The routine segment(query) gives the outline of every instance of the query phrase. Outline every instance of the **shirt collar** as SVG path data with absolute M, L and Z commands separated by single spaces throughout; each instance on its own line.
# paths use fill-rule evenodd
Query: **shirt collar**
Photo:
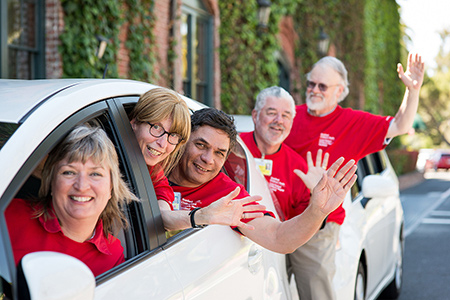
M 86 241 L 95 245 L 98 250 L 104 254 L 111 255 L 108 245 L 108 239 L 104 236 L 103 229 L 103 224 L 101 219 L 97 223 L 94 234 L 92 238 Z M 62 231 L 61 227 L 57 218 L 54 211 L 54 210 L 52 205 L 49 215 L 49 219 L 48 217 L 46 221 L 43 215 L 38 218 L 40 222 L 44 228 L 48 233 L 56 233 L 60 232 L 64 235 Z

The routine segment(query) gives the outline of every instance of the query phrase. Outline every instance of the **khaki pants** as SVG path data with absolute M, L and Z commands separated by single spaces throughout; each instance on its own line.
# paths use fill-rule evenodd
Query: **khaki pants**
M 292 253 L 288 255 L 289 262 L 292 268 L 295 278 L 300 300 L 332 300 L 337 298 L 333 287 L 333 278 L 336 270 L 335 261 L 335 247 L 339 235 L 340 225 L 330 221 L 324 228 L 320 230 L 305 244 Z

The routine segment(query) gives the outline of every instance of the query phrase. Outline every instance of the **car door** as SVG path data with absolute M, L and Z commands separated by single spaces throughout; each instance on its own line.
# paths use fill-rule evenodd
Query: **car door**
M 358 180 L 357 187 L 361 193 L 357 197 L 357 201 L 354 201 L 360 203 L 364 209 L 364 215 L 363 246 L 365 250 L 367 259 L 367 278 L 370 278 L 367 288 L 370 289 L 370 283 L 378 282 L 382 277 L 385 260 L 385 250 L 386 228 L 387 224 L 385 222 L 383 205 L 384 199 L 376 198 L 367 198 L 362 192 L 362 184 L 365 177 L 374 173 L 373 167 L 368 156 L 359 161 L 358 166 Z
M 209 226 L 203 229 L 188 229 L 170 238 L 166 242 L 163 237 L 159 242 L 160 251 L 166 258 L 171 269 L 175 274 L 174 279 L 180 282 L 184 292 L 184 299 L 263 299 L 264 271 L 261 255 L 261 247 L 226 226 Z M 131 128 L 123 112 L 131 110 L 133 99 L 122 98 L 116 100 L 118 112 L 122 111 L 124 123 L 124 128 Z M 145 167 L 141 174 L 144 183 L 151 179 Z M 142 160 L 141 166 L 145 164 L 140 153 L 136 153 L 136 158 Z M 157 205 L 151 209 L 156 213 L 160 213 Z M 119 102 L 124 106 L 121 108 Z M 129 152 L 134 151 L 130 148 Z
M 142 199 L 141 203 L 130 204 L 126 212 L 131 226 L 121 234 L 121 240 L 126 252 L 126 262 L 97 277 L 96 298 L 103 299 L 108 298 L 125 299 L 153 298 L 157 299 L 182 298 L 183 293 L 181 286 L 169 265 L 166 257 L 161 250 L 160 243 L 165 241 L 164 231 L 158 235 L 157 223 L 161 223 L 160 217 L 152 210 L 149 199 L 156 196 L 150 194 L 152 183 L 148 182 L 148 188 L 144 191 L 140 182 L 139 168 L 130 167 L 138 164 L 131 151 L 125 151 L 124 146 L 130 135 L 124 139 L 124 127 L 117 124 L 121 116 L 114 109 L 114 101 L 110 100 L 96 103 L 77 112 L 54 129 L 36 148 L 23 165 L 18 167 L 17 174 L 0 199 L 0 210 L 3 216 L 8 204 L 15 195 L 20 192 L 23 187 L 28 187 L 27 180 L 37 164 L 41 161 L 57 142 L 65 136 L 75 125 L 90 121 L 94 121 L 105 129 L 116 145 L 122 165 L 122 171 L 137 193 Z M 12 275 L 13 294 L 17 294 L 16 270 L 10 245 L 5 245 L 8 261 L 8 266 Z M 2 237 L 7 237 L 7 225 L 2 217 L 1 231 Z M 38 125 L 25 122 L 19 129 L 24 129 Z M 22 145 L 18 142 L 17 147 Z

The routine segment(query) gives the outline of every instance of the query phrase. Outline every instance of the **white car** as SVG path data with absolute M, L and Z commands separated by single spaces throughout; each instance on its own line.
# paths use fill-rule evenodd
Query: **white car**
M 18 80 L 0 80 L 0 166 L 1 170 L 0 191 L 0 299 L 109 299 L 292 299 L 285 269 L 285 257 L 263 248 L 226 226 L 212 225 L 202 229 L 188 229 L 170 238 L 166 236 L 150 176 L 126 114 L 134 105 L 141 94 L 155 86 L 137 81 L 108 79 L 86 80 L 63 79 L 26 81 Z M 53 252 L 37 252 L 26 255 L 22 261 L 23 272 L 17 269 L 14 261 L 4 212 L 15 195 L 32 194 L 37 191 L 30 184 L 32 172 L 56 144 L 76 125 L 93 120 L 97 121 L 113 140 L 119 155 L 121 168 L 125 178 L 142 201 L 128 206 L 126 213 L 130 226 L 119 237 L 125 250 L 126 262 L 94 278 L 89 269 L 80 261 L 69 256 Z M 274 210 L 266 182 L 258 170 L 246 147 L 240 140 L 232 164 L 227 164 L 226 170 L 233 178 L 246 186 L 250 194 L 263 195 L 262 203 L 270 210 Z M 185 97 L 189 109 L 196 110 L 203 106 L 199 103 Z
M 358 299 L 376 299 L 381 293 L 382 299 L 396 299 L 399 295 L 402 283 L 402 265 L 404 246 L 403 228 L 404 224 L 403 210 L 399 196 L 399 190 L 398 179 L 385 151 L 380 151 L 366 157 L 359 161 L 357 173 L 358 179 L 344 201 L 343 206 L 346 211 L 346 218 L 340 230 L 340 236 L 337 244 L 336 261 L 337 271 L 334 278 L 334 285 L 339 300 Z M 239 132 L 253 131 L 254 126 L 250 116 L 235 115 L 235 121 Z

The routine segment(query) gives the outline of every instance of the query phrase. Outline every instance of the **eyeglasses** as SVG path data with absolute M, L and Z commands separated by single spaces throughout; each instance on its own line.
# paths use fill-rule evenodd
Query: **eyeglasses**
M 152 124 L 148 122 L 147 122 L 150 126 L 149 133 L 153 136 L 157 138 L 161 137 L 165 134 L 167 134 L 167 140 L 170 144 L 174 145 L 178 145 L 183 139 L 180 134 L 167 132 L 161 125 L 157 124 Z
M 325 84 L 321 83 L 317 83 L 312 81 L 307 80 L 306 84 L 307 88 L 312 90 L 318 85 L 319 90 L 322 92 L 326 92 L 329 87 L 331 87 L 336 86 L 341 84 L 329 85 L 329 86 Z

